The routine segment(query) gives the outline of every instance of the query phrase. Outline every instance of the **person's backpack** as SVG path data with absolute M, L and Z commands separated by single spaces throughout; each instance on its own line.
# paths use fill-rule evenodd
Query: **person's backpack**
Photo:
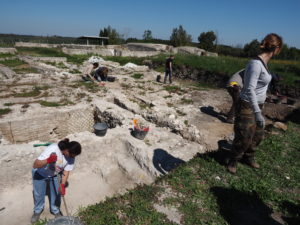
M 157 75 L 156 80 L 158 82 L 160 82 L 161 78 L 161 75 Z

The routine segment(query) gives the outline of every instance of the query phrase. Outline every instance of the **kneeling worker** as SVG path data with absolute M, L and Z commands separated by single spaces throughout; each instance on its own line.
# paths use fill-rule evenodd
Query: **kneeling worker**
M 89 65 L 85 72 L 85 76 L 81 77 L 86 81 L 89 81 L 100 82 L 100 85 L 105 85 L 104 81 L 107 81 L 108 72 L 108 68 L 106 67 L 99 67 L 99 63 L 95 62 L 93 64 Z

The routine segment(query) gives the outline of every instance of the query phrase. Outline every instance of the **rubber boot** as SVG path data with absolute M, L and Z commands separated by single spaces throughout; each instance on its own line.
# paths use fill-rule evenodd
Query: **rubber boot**
M 230 160 L 227 166 L 227 170 L 232 174 L 236 174 L 237 168 L 237 161 L 233 159 L 230 159 Z
M 250 158 L 245 158 L 245 160 L 246 164 L 253 168 L 258 169 L 260 168 L 260 165 L 255 161 L 254 157 L 248 157 Z

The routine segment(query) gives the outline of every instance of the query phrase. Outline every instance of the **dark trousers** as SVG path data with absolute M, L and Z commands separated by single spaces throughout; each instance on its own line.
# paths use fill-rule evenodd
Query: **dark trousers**
M 236 85 L 232 87 L 231 86 L 226 88 L 228 89 L 227 90 L 230 95 L 232 99 L 232 105 L 227 115 L 227 119 L 232 121 L 235 116 L 236 110 L 236 106 L 238 103 L 239 98 L 240 94 L 240 90 L 239 86 L 236 86 Z
M 101 81 L 107 81 L 108 71 L 109 70 L 105 67 L 102 67 L 98 68 L 95 72 L 94 76 L 95 78 L 96 79 L 100 82 Z
M 169 82 L 172 83 L 172 71 L 168 69 L 167 68 L 165 72 L 164 83 L 166 83 L 167 79 L 168 75 L 169 77 Z
M 240 99 L 237 104 L 236 112 L 236 116 L 234 124 L 234 128 L 235 136 L 232 147 L 232 160 L 239 160 L 243 157 L 251 159 L 254 158 L 255 150 L 256 148 L 264 138 L 264 128 L 259 128 L 256 124 L 255 118 L 250 103 L 246 102 Z M 263 105 L 259 105 L 262 110 Z

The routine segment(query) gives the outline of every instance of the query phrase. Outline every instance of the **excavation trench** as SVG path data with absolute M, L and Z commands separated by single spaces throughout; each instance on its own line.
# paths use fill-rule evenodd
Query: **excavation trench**
M 98 203 L 107 197 L 124 192 L 140 183 L 149 184 L 159 175 L 165 172 L 163 163 L 170 165 L 166 160 L 180 159 L 186 162 L 202 149 L 198 144 L 188 141 L 164 128 L 156 127 L 154 132 L 149 132 L 145 140 L 138 140 L 131 135 L 129 130 L 134 114 L 110 102 L 105 105 L 98 106 L 77 106 L 51 110 L 51 112 L 40 112 L 34 116 L 29 113 L 27 117 L 12 116 L 0 122 L 0 127 L 3 138 L 7 140 L 6 144 L 0 144 L 0 208 L 4 208 L 0 214 L 0 218 L 3 224 L 25 224 L 30 221 L 33 205 L 31 177 L 32 162 L 41 154 L 45 147 L 33 147 L 34 143 L 57 141 L 66 137 L 80 142 L 83 148 L 82 154 L 76 158 L 75 168 L 69 179 L 69 187 L 67 191 L 68 210 L 73 214 L 77 212 L 80 207 Z M 107 134 L 103 137 L 96 136 L 93 132 L 93 126 L 95 122 L 107 122 L 109 128 Z M 49 212 L 47 200 L 42 218 L 54 218 Z M 61 207 L 64 214 L 66 209 Z M 151 129 L 156 126 L 152 124 Z

